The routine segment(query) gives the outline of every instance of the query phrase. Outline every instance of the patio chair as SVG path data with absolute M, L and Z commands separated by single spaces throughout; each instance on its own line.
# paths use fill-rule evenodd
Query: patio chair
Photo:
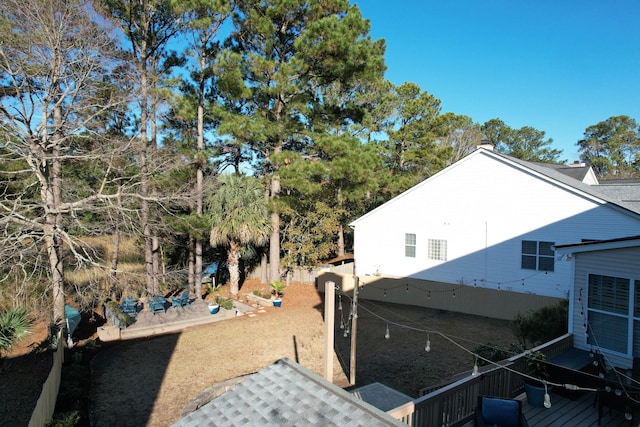
M 522 412 L 522 403 L 518 400 L 505 399 L 501 398 L 484 396 L 478 396 L 478 404 L 475 411 L 476 416 L 475 425 L 477 427 L 493 426 L 508 427 L 528 427 L 528 424 Z
M 157 296 L 153 296 L 153 298 L 149 298 L 147 302 L 148 302 L 149 311 L 154 315 L 158 312 L 162 311 L 160 312 L 166 313 L 165 303 L 166 301 L 164 297 L 155 295 Z
M 183 311 L 185 305 L 191 306 L 189 299 L 189 290 L 187 289 L 178 297 L 173 296 L 171 297 L 172 301 L 172 307 L 181 308 Z
M 134 317 L 137 313 L 137 303 L 133 298 L 129 297 L 124 297 L 122 300 L 121 307 L 122 311 L 132 317 Z

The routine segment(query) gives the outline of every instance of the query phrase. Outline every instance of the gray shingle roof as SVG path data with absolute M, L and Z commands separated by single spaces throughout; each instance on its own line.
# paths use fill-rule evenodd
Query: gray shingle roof
M 250 376 L 244 381 L 180 420 L 172 425 L 177 427 L 216 426 L 308 426 L 312 425 L 327 426 L 404 426 L 401 422 L 329 382 L 287 358 L 283 358 L 259 372 Z

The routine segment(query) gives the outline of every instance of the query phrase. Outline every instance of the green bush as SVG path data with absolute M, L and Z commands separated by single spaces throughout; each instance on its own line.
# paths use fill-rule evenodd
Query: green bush
M 220 297 L 217 297 L 216 299 L 216 303 L 221 307 L 225 309 L 230 310 L 233 308 L 233 301 L 229 299 Z
M 568 331 L 568 300 L 563 300 L 556 304 L 544 307 L 538 310 L 533 311 L 526 315 L 519 314 L 512 322 L 512 327 L 514 334 L 524 348 L 530 348 L 551 340 L 567 333 Z
M 267 292 L 263 291 L 259 289 L 255 289 L 257 290 L 253 290 L 252 293 L 257 296 L 262 298 L 269 299 L 271 298 L 271 294 Z
M 492 362 L 497 362 L 508 358 L 521 352 L 522 352 L 522 348 L 518 345 L 513 343 L 508 345 L 488 343 L 486 344 L 480 345 L 473 350 L 474 353 L 481 357 L 478 360 L 478 366 L 483 366 L 489 363 L 485 359 L 489 360 Z

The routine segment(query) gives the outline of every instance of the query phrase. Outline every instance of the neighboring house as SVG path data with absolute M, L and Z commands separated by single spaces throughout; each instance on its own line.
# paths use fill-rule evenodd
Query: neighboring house
M 571 259 L 573 277 L 571 291 L 569 319 L 569 332 L 574 333 L 574 347 L 587 350 L 600 350 L 612 365 L 624 368 L 631 368 L 634 358 L 640 357 L 640 234 L 636 236 L 616 239 L 583 242 L 556 246 L 556 251 Z
M 326 426 L 401 426 L 405 425 L 383 411 L 286 358 L 282 358 L 273 364 L 256 373 L 249 376 L 243 381 L 179 420 L 172 426 L 176 427 L 223 426 L 305 426 L 309 425 Z M 389 390 L 390 396 L 394 397 L 399 393 Z M 400 405 L 407 400 L 399 400 Z
M 592 169 L 582 164 L 554 165 L 528 162 L 500 154 L 485 148 L 480 148 L 464 158 L 353 222 L 355 245 L 356 272 L 362 286 L 362 297 L 445 309 L 508 319 L 515 315 L 568 297 L 572 277 L 571 264 L 555 253 L 554 246 L 589 240 L 600 240 L 640 234 L 640 185 L 599 185 Z

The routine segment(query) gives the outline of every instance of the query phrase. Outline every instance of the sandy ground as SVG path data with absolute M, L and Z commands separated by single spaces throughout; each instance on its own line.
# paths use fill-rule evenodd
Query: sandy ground
M 96 426 L 167 426 L 179 419 L 184 409 L 192 399 L 211 386 L 229 379 L 256 372 L 284 356 L 321 375 L 323 371 L 324 332 L 322 295 L 318 293 L 313 285 L 295 283 L 286 289 L 282 308 L 269 308 L 225 321 L 189 328 L 179 333 L 106 345 L 92 363 L 92 424 Z M 358 320 L 356 386 L 378 381 L 416 397 L 419 389 L 464 370 L 471 370 L 473 363 L 471 356 L 436 334 L 430 334 L 432 350 L 428 353 L 424 351 L 427 334 L 413 329 L 445 330 L 468 348 L 487 342 L 512 342 L 513 338 L 507 322 L 426 309 L 388 304 L 370 303 L 363 301 Z M 340 328 L 340 316 L 348 317 L 348 304 L 343 299 L 345 310 L 336 312 L 336 351 L 334 359 L 334 384 L 348 388 L 349 337 L 344 338 L 344 330 Z M 392 327 L 390 339 L 384 339 L 386 323 L 376 316 L 381 316 L 390 321 L 410 325 L 412 329 Z M 260 285 L 248 282 L 240 292 L 248 292 Z
M 286 289 L 282 308 L 254 309 L 252 313 L 155 337 L 106 343 L 92 361 L 91 420 L 93 426 L 167 426 L 179 419 L 185 409 L 201 393 L 222 382 L 258 371 L 285 356 L 322 376 L 324 367 L 323 354 L 324 345 L 323 294 L 319 294 L 312 284 L 292 284 Z M 421 388 L 435 384 L 457 373 L 472 370 L 473 358 L 457 346 L 472 349 L 481 344 L 515 342 L 508 322 L 417 307 L 361 301 L 358 320 L 356 386 L 361 386 L 374 382 L 381 382 L 416 398 Z M 0 426 L 19 426 L 26 425 L 51 365 L 51 354 L 39 345 L 47 337 L 47 324 L 37 324 L 32 336 L 11 353 L 9 370 L 0 374 Z M 341 319 L 347 320 L 349 308 L 349 299 L 343 296 L 343 311 L 336 310 L 335 329 L 334 384 L 348 389 L 351 334 L 344 338 L 345 329 L 340 329 Z M 247 282 L 241 290 L 241 295 L 257 288 L 267 291 L 256 282 Z M 451 341 L 434 332 L 429 333 L 431 352 L 425 352 L 426 330 L 443 332 Z M 183 314 L 168 313 L 167 319 L 184 318 Z M 388 320 L 390 336 L 384 339 Z M 407 326 L 400 329 L 395 323 Z

